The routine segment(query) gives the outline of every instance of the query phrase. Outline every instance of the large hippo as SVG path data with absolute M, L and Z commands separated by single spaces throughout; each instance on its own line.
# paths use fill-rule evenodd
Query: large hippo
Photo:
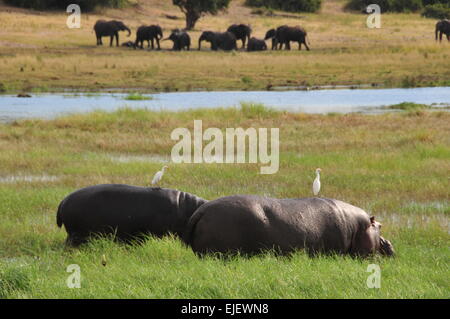
M 68 234 L 67 244 L 76 246 L 87 241 L 90 235 L 95 234 L 114 235 L 116 239 L 127 241 L 143 234 L 150 234 L 159 237 L 171 233 L 182 236 L 189 218 L 206 200 L 191 194 L 171 189 L 140 187 L 117 184 L 105 184 L 83 188 L 70 194 L 60 203 L 57 214 L 57 224 L 60 228 L 63 224 Z
M 364 211 L 359 208 L 338 200 L 322 198 L 278 199 L 256 196 L 236 195 L 217 199 L 202 205 L 191 217 L 183 240 L 192 247 L 193 251 L 200 255 L 207 253 L 232 253 L 239 252 L 246 255 L 252 255 L 268 249 L 273 249 L 280 253 L 289 253 L 299 249 L 305 249 L 311 255 L 318 253 L 330 253 L 347 254 L 364 257 L 376 252 L 391 256 L 394 252 L 391 243 L 380 236 L 381 224 L 377 222 Z

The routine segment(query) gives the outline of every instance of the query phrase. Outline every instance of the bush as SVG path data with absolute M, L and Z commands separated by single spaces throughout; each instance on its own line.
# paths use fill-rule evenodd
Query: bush
M 450 19 L 450 6 L 449 4 L 445 5 L 446 4 L 436 3 L 438 4 L 434 4 L 426 5 L 422 13 L 422 16 L 429 18 L 444 19 Z
M 439 15 L 442 15 L 442 8 L 450 8 L 450 0 L 350 0 L 347 4 L 346 8 L 352 10 L 365 11 L 365 8 L 370 4 L 378 4 L 380 7 L 382 12 L 392 11 L 395 12 L 414 12 L 419 10 L 425 7 L 426 11 L 428 6 L 432 5 L 430 11 L 440 11 Z
M 76 4 L 80 5 L 82 11 L 89 11 L 93 10 L 96 6 L 104 6 L 118 8 L 123 7 L 128 4 L 128 0 L 5 0 L 6 3 L 15 6 L 34 9 L 38 10 L 55 9 L 65 9 L 71 4 Z
M 247 6 L 256 7 L 263 7 L 280 10 L 292 12 L 315 12 L 320 9 L 322 0 L 246 0 L 245 3 Z
M 422 9 L 422 0 L 350 0 L 346 7 L 353 10 L 364 11 L 367 6 L 371 4 L 377 4 L 381 7 L 381 12 L 386 12 L 390 11 L 395 12 L 415 12 Z
M 450 4 L 450 0 L 422 0 L 424 6 L 438 4 L 443 4 L 449 6 Z

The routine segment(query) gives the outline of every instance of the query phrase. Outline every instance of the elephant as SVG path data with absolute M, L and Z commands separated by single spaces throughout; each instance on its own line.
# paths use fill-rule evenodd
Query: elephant
M 267 50 L 267 46 L 265 41 L 261 39 L 258 39 L 254 37 L 253 37 L 248 41 L 247 51 L 251 52 L 252 51 L 260 51 Z
M 119 46 L 119 31 L 128 31 L 128 38 L 131 34 L 131 30 L 121 21 L 113 20 L 112 21 L 98 20 L 95 25 L 94 28 L 96 35 L 97 41 L 97 45 L 103 45 L 102 41 L 102 37 L 109 36 L 110 38 L 110 46 L 114 45 L 113 44 L 114 36 L 116 39 L 116 46 Z
M 205 31 L 201 35 L 199 39 L 199 50 L 201 50 L 201 42 L 206 41 L 211 43 L 211 49 L 215 51 L 219 49 L 227 51 L 233 50 L 237 50 L 236 37 L 233 33 L 229 32 L 220 33 L 220 32 Z
M 250 40 L 251 35 L 252 31 L 251 27 L 249 25 L 241 24 L 232 24 L 227 30 L 227 32 L 230 32 L 234 34 L 237 40 L 241 40 L 242 42 L 242 48 L 245 49 L 247 39 Z
M 439 35 L 439 40 L 441 43 L 443 34 L 445 34 L 447 38 L 448 41 L 450 41 L 450 20 L 446 19 L 445 19 L 436 23 L 435 34 L 435 38 L 437 42 L 438 38 L 438 33 Z
M 168 38 L 164 39 L 164 41 L 166 40 L 170 40 L 173 42 L 173 46 L 172 50 L 176 51 L 180 51 L 184 49 L 188 51 L 190 50 L 191 40 L 189 34 L 185 31 L 179 29 L 175 29 Z
M 148 49 L 150 46 L 150 42 L 151 44 L 152 49 L 154 49 L 154 41 L 156 40 L 157 45 L 159 50 L 161 49 L 160 46 L 160 41 L 163 37 L 163 33 L 162 28 L 158 25 L 152 25 L 148 26 L 143 26 L 139 27 L 136 34 L 135 47 L 140 47 L 142 50 L 144 41 L 148 41 Z
M 57 227 L 64 225 L 68 236 L 65 244 L 72 246 L 77 246 L 86 242 L 94 235 L 112 235 L 116 240 L 130 242 L 134 239 L 140 239 L 147 235 L 161 237 L 170 233 L 181 237 L 189 219 L 196 209 L 207 201 L 192 194 L 172 189 L 133 186 L 120 184 L 103 184 L 83 188 L 75 191 L 62 200 L 57 211 Z
M 274 50 L 278 49 L 278 43 L 276 37 L 276 29 L 271 29 L 267 31 L 264 40 L 272 39 L 272 45 L 271 49 Z
M 209 201 L 198 208 L 189 220 L 183 240 L 199 256 L 218 253 L 226 256 L 239 253 L 245 256 L 257 254 L 269 250 L 273 250 L 278 254 L 289 254 L 299 249 L 304 249 L 311 257 L 321 254 L 331 254 L 350 255 L 354 257 L 366 257 L 375 253 L 379 253 L 386 256 L 394 256 L 394 250 L 392 244 L 380 235 L 381 224 L 363 210 L 344 202 L 335 199 L 321 198 L 278 199 L 251 195 L 234 195 Z
M 128 41 L 121 44 L 122 47 L 135 48 L 135 42 L 131 41 Z
M 307 44 L 306 37 L 307 39 L 307 32 L 303 28 L 298 26 L 294 27 L 286 26 L 288 25 L 284 25 L 279 27 L 275 30 L 273 29 L 269 30 L 266 34 L 265 40 L 272 38 L 272 49 L 278 49 L 277 44 L 281 50 L 284 43 L 286 50 L 290 50 L 290 42 L 294 41 L 299 43 L 299 50 L 301 50 L 301 45 L 304 44 L 307 50 L 310 50 Z

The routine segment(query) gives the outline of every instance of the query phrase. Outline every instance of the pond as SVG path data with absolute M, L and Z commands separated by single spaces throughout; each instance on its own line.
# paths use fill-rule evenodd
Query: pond
M 65 114 L 94 111 L 98 110 L 113 111 L 125 106 L 133 108 L 146 108 L 150 110 L 170 110 L 175 111 L 199 108 L 234 107 L 244 102 L 262 103 L 267 106 L 288 111 L 320 114 L 333 113 L 347 113 L 358 112 L 370 114 L 392 111 L 382 107 L 405 102 L 411 102 L 421 104 L 450 104 L 450 87 L 432 87 L 428 88 L 394 89 L 361 89 L 317 90 L 309 91 L 305 90 L 271 91 L 213 91 L 191 92 L 159 93 L 144 95 L 152 99 L 134 101 L 126 100 L 127 94 L 123 93 L 74 94 L 60 93 L 37 94 L 30 98 L 19 98 L 14 95 L 0 95 L 0 122 L 9 122 L 20 119 L 34 118 L 49 119 Z

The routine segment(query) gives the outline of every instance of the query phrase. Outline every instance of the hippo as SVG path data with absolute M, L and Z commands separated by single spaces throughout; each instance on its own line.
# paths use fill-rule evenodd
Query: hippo
M 72 193 L 62 200 L 57 210 L 57 225 L 61 228 L 63 224 L 68 234 L 66 245 L 77 246 L 87 241 L 92 234 L 111 235 L 116 239 L 126 242 L 130 242 L 134 239 L 147 235 L 161 237 L 170 233 L 182 237 L 189 218 L 196 210 L 207 201 L 192 194 L 172 189 L 133 186 L 120 184 L 103 184 L 80 189 Z
M 236 195 L 216 199 L 204 204 L 190 218 L 183 240 L 196 254 L 202 256 L 209 253 L 253 255 L 268 250 L 272 250 L 279 254 L 288 254 L 300 249 L 305 249 L 311 257 L 319 253 L 328 254 L 346 254 L 365 257 L 377 252 L 389 256 L 394 256 L 394 250 L 391 243 L 380 236 L 381 224 L 377 222 L 362 209 L 335 199 L 319 198 L 279 199 L 248 195 Z

